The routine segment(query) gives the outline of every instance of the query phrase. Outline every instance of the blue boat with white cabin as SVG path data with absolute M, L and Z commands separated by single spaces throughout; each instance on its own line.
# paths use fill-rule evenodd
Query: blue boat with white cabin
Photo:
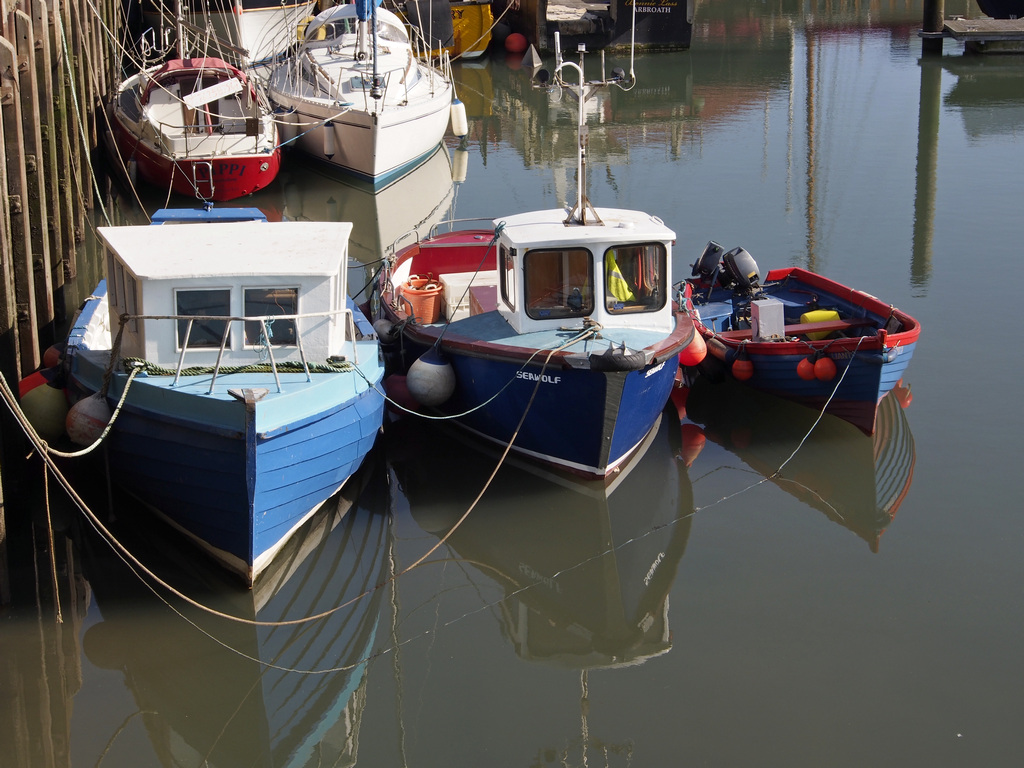
M 584 106 L 587 96 L 600 86 L 631 86 L 621 71 L 595 82 L 583 83 L 582 51 L 580 64 L 559 61 L 555 74 L 560 81 L 563 66 L 578 69 L 579 133 L 578 201 L 572 208 L 534 211 L 495 219 L 482 228 L 433 232 L 394 253 L 380 274 L 377 289 L 379 332 L 395 376 L 386 383 L 396 398 L 412 397 L 410 404 L 455 420 L 460 426 L 533 459 L 588 478 L 612 478 L 655 426 L 677 379 L 679 356 L 694 343 L 705 350 L 690 315 L 689 286 L 684 283 L 674 293 L 671 269 L 675 232 L 656 216 L 641 211 L 592 207 L 586 196 Z
M 65 359 L 69 398 L 76 403 L 69 414 L 69 433 L 77 442 L 90 443 L 110 423 L 105 445 L 112 479 L 148 505 L 250 585 L 291 535 L 355 473 L 374 443 L 383 418 L 383 364 L 375 331 L 347 294 L 347 252 L 351 222 L 222 221 L 219 214 L 191 213 L 156 217 L 161 226 L 102 227 L 98 231 L 107 249 L 107 278 L 86 301 L 69 334 Z

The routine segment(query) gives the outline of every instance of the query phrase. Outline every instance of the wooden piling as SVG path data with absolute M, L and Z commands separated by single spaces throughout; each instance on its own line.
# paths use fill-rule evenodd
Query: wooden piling
M 922 36 L 922 52 L 927 55 L 941 55 L 943 46 L 944 14 L 944 0 L 924 0 L 923 7 Z
M 84 244 L 89 211 L 94 203 L 94 184 L 90 159 L 97 145 L 96 113 L 116 77 L 113 66 L 117 37 L 122 27 L 119 3 L 109 0 L 0 0 L 0 282 L 0 374 L 15 394 L 20 380 L 39 368 L 46 348 L 64 334 L 64 284 L 77 275 L 77 251 Z M 20 429 L 3 407 L 4 428 L 0 443 L 0 560 L 0 605 L 5 601 L 6 569 L 3 558 L 6 500 L 21 498 L 16 485 L 24 474 L 11 466 L 27 453 Z

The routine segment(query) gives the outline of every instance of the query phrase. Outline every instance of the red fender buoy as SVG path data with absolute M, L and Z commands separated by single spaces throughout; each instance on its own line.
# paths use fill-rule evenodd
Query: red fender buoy
M 527 38 L 521 33 L 515 32 L 508 35 L 505 40 L 505 50 L 511 53 L 520 53 L 525 52 L 529 44 Z
M 747 381 L 753 376 L 754 368 L 752 363 L 749 359 L 737 358 L 733 363 L 731 367 L 732 374 L 738 381 Z
M 829 356 L 823 355 L 813 363 L 814 377 L 821 381 L 830 381 L 835 377 L 837 370 L 835 363 Z
M 815 363 L 808 357 L 800 360 L 797 366 L 797 374 L 801 379 L 809 381 L 815 379 Z
M 754 371 L 754 367 L 749 358 L 745 345 L 741 345 L 734 360 L 731 365 L 731 371 L 733 376 L 740 381 L 748 381 L 753 375 Z
M 680 352 L 679 357 L 680 364 L 684 366 L 696 366 L 704 359 L 707 353 L 707 346 L 703 338 L 700 333 L 695 331 L 692 341 Z
M 670 398 L 677 411 L 681 423 L 686 417 L 686 404 L 690 389 L 683 386 L 675 386 L 671 391 Z

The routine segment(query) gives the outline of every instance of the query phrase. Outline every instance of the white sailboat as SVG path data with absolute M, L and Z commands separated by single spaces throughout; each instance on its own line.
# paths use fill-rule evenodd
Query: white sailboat
M 451 114 L 455 135 L 465 134 L 465 116 L 461 103 L 455 99 L 448 57 L 443 55 L 438 67 L 422 59 L 399 16 L 373 5 L 373 0 L 360 0 L 355 4 L 336 6 L 321 13 L 300 29 L 301 39 L 295 52 L 271 71 L 268 90 L 282 122 L 282 143 L 289 143 L 312 158 L 380 187 L 389 184 L 426 160 L 443 140 Z

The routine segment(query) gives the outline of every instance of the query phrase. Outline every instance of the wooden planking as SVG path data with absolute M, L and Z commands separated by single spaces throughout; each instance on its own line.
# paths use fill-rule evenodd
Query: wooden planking
M 959 17 L 955 17 L 944 20 L 944 28 L 948 35 L 958 40 L 1024 40 L 1024 19 L 992 19 L 988 18 L 966 19 Z
M 18 55 L 14 45 L 6 38 L 0 38 L 0 110 L 3 116 L 3 138 L 6 150 L 8 203 L 10 222 L 10 263 L 13 269 L 15 287 L 17 344 L 20 357 L 20 375 L 24 376 L 38 368 L 41 361 L 38 342 L 38 331 L 35 292 L 33 288 L 32 250 L 30 226 L 26 212 L 28 183 L 26 150 L 22 138 L 22 102 L 18 95 Z
M 115 41 L 123 26 L 120 3 L 115 0 L 19 0 L 0 4 L 0 264 L 0 374 L 15 393 L 19 381 L 40 367 L 43 351 L 63 329 L 65 281 L 76 278 L 76 251 L 85 244 L 89 208 L 93 207 L 95 183 L 89 158 L 97 145 L 96 117 L 109 86 L 115 79 Z M 22 474 L 7 464 L 25 457 L 20 431 L 5 424 L 0 441 L 0 465 L 5 469 L 0 500 L 13 498 Z
M 1024 53 L 1024 19 L 992 19 L 988 18 L 968 19 L 953 17 L 944 21 L 943 35 L 965 43 L 965 49 L 981 53 Z
M 13 15 L 18 61 L 18 76 L 22 105 L 22 139 L 26 155 L 26 213 L 32 249 L 32 269 L 34 286 L 37 330 L 41 342 L 47 347 L 54 342 L 54 307 L 51 271 L 50 239 L 47 233 L 49 224 L 47 187 L 44 174 L 45 163 L 41 127 L 41 109 L 37 84 L 35 41 L 32 18 L 22 10 L 16 10 Z

